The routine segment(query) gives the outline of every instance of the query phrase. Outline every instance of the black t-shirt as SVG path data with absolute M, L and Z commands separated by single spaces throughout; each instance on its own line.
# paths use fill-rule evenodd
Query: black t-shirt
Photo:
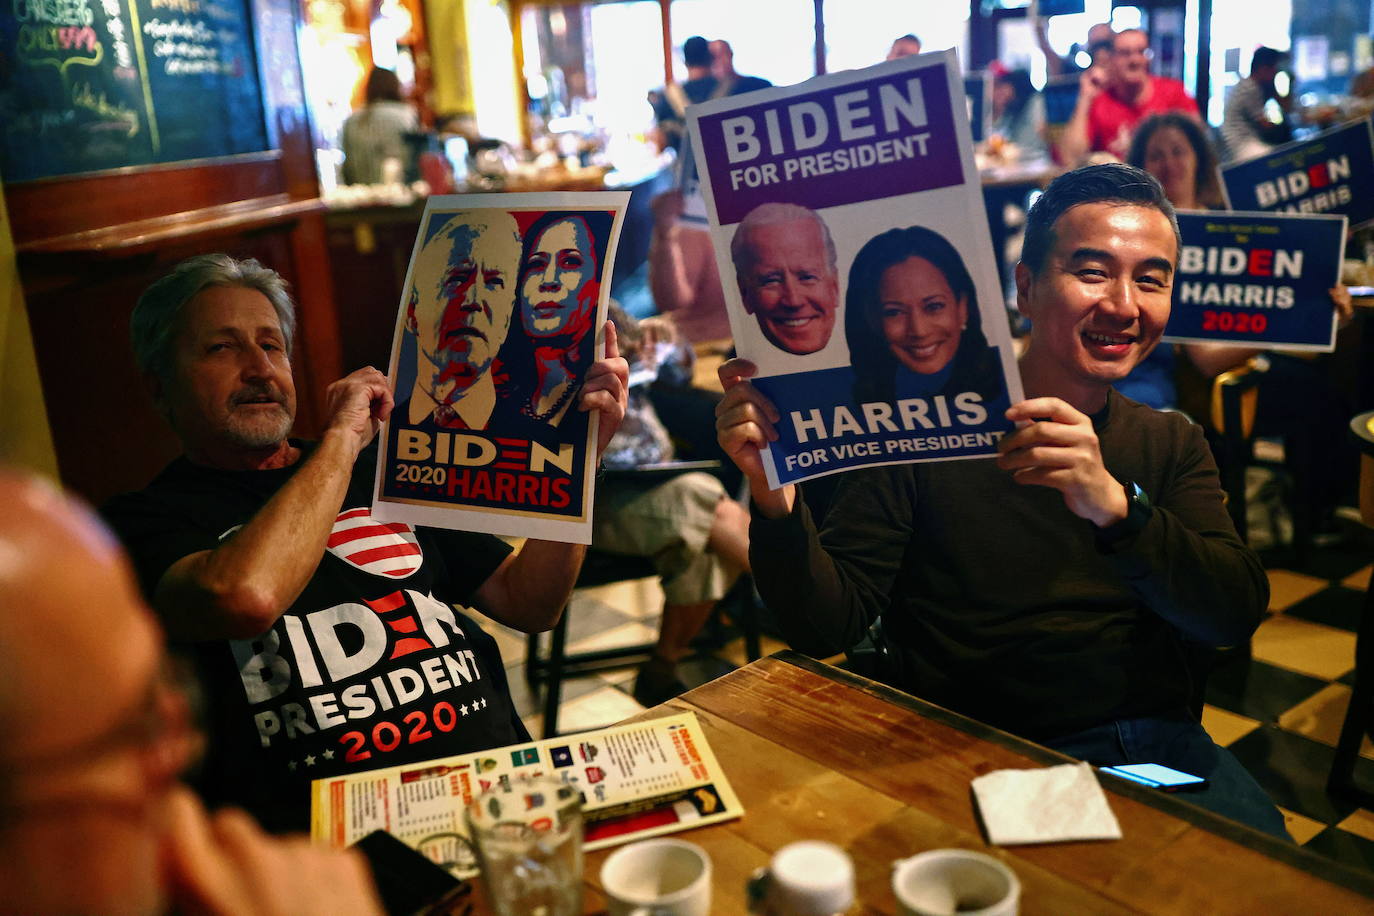
M 207 755 L 198 784 L 209 803 L 243 805 L 272 830 L 308 829 L 310 780 L 517 743 L 530 738 L 514 710 L 496 642 L 453 604 L 466 604 L 511 551 L 509 545 L 488 535 L 376 522 L 368 515 L 376 456 L 375 446 L 360 456 L 321 563 L 299 598 L 271 629 L 256 639 L 206 642 L 191 646 L 206 694 Z M 184 556 L 214 547 L 251 519 L 301 465 L 266 471 L 224 471 L 201 467 L 179 457 L 143 491 L 114 498 L 104 513 L 127 547 L 148 596 L 167 569 Z

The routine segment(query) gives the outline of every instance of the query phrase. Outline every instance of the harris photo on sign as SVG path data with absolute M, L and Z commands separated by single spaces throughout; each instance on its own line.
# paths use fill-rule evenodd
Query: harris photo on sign
M 972 149 L 964 87 L 953 51 L 908 58 L 692 107 L 689 125 L 737 352 L 759 367 L 754 383 L 779 409 L 779 438 L 763 455 L 772 486 L 865 466 L 994 455 L 998 440 L 1013 427 L 1002 412 L 1022 397 Z
M 1172 308 L 1163 340 L 1174 342 L 1234 343 L 1254 347 L 1333 351 L 1338 321 L 1328 290 L 1338 284 L 1347 228 L 1347 217 L 1332 215 L 1295 215 L 1255 212 L 1181 212 L 1177 214 L 1182 243 L 1172 296 Z
M 575 408 L 586 371 L 602 351 L 611 264 L 628 193 L 589 193 L 474 195 L 430 198 L 424 212 L 398 309 L 389 374 L 395 385 L 396 406 L 382 435 L 372 516 L 376 519 L 584 543 L 589 543 L 595 458 L 596 417 Z

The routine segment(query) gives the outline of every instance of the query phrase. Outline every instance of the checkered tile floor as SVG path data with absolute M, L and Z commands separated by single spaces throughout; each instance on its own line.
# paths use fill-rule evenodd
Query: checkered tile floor
M 1293 839 L 1310 849 L 1353 866 L 1374 870 L 1374 812 L 1326 794 L 1325 784 L 1353 681 L 1355 634 L 1374 555 L 1374 540 L 1367 539 L 1319 549 L 1299 568 L 1284 550 L 1264 554 L 1273 592 L 1269 617 L 1255 635 L 1252 658 L 1226 658 L 1209 679 L 1203 723 L 1216 742 L 1231 749 L 1283 810 Z M 569 645 L 572 651 L 653 640 L 663 597 L 654 578 L 578 591 L 570 621 Z M 635 670 L 627 668 L 565 682 L 558 726 L 564 733 L 605 726 L 641 710 L 631 696 Z M 525 637 L 488 623 L 501 646 L 517 706 L 532 734 L 542 734 L 541 698 L 530 691 L 524 679 Z M 685 664 L 685 678 L 693 687 L 744 663 L 743 639 L 735 639 L 717 653 Z M 1374 746 L 1367 739 L 1354 775 L 1358 784 L 1374 790 Z M 784 648 L 782 643 L 764 638 L 764 654 Z
M 1353 684 L 1355 639 L 1374 554 L 1368 541 L 1356 539 L 1339 546 L 1319 548 L 1299 567 L 1286 550 L 1263 554 L 1271 585 L 1270 614 L 1253 639 L 1253 657 L 1224 660 L 1208 681 L 1204 725 L 1217 743 L 1229 747 L 1283 810 L 1293 839 L 1310 849 L 1356 867 L 1374 870 L 1374 812 L 1326 793 L 1326 781 Z M 1374 746 L 1366 739 L 1355 772 L 1356 782 L 1374 788 Z

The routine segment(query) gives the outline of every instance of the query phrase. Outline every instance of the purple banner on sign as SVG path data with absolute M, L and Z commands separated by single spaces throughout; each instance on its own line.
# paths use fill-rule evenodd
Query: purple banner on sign
M 699 125 L 719 222 L 722 226 L 737 223 L 756 206 L 768 202 L 789 202 L 820 209 L 962 184 L 965 180 L 944 64 L 886 75 L 861 83 L 854 83 L 700 117 Z

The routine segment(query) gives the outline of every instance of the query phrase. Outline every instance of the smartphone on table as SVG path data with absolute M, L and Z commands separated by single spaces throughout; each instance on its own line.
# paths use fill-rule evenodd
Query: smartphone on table
M 1108 774 L 1167 792 L 1200 790 L 1206 788 L 1209 782 L 1204 778 L 1158 764 L 1147 763 L 1100 767 L 1100 771 Z

